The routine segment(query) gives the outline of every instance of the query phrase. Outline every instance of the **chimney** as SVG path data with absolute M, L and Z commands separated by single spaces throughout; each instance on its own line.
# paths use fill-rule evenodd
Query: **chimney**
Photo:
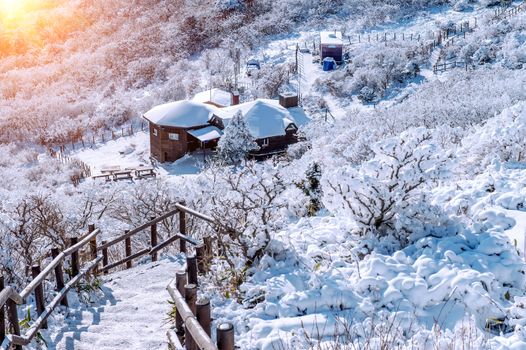
M 232 106 L 241 104 L 240 103 L 240 96 L 238 91 L 234 91 L 233 93 L 232 91 L 232 99 L 231 104 Z
M 290 93 L 281 93 L 279 96 L 279 101 L 280 105 L 286 108 L 288 108 L 297 107 L 299 102 L 298 100 L 298 96 L 296 93 L 292 93 L 288 92 Z

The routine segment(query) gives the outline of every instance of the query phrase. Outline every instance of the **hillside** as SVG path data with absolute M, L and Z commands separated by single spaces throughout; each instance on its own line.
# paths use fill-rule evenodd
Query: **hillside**
M 410 0 L 400 1 L 337 0 L 331 1 L 206 0 L 194 2 L 175 0 L 43 0 L 27 0 L 10 9 L 0 0 L 0 131 L 0 271 L 9 285 L 20 288 L 29 282 L 31 265 L 48 263 L 50 247 L 66 248 L 71 236 L 80 236 L 92 222 L 100 229 L 99 243 L 167 212 L 180 202 L 215 219 L 215 227 L 190 218 L 186 225 L 195 240 L 211 234 L 217 247 L 209 274 L 199 277 L 200 297 L 210 298 L 214 325 L 229 321 L 235 326 L 237 347 L 244 349 L 525 349 L 526 247 L 526 4 L 521 1 Z M 224 164 L 215 153 L 194 152 L 173 163 L 153 162 L 156 178 L 111 181 L 81 177 L 79 163 L 98 175 L 104 167 L 128 168 L 150 163 L 150 135 L 141 116 L 153 106 L 190 97 L 213 86 L 230 91 L 239 87 L 242 101 L 276 97 L 283 91 L 299 92 L 302 106 L 312 120 L 300 130 L 300 142 L 291 145 L 285 153 L 265 160 Z M 165 331 L 173 327 L 166 288 L 184 258 L 176 247 L 165 249 L 158 263 L 143 257 L 135 268 L 101 277 L 101 290 L 87 292 L 88 299 L 72 297 L 70 313 L 56 311 L 50 319 L 50 328 L 39 333 L 49 349 L 120 348 L 166 348 Z M 343 31 L 348 59 L 332 71 L 323 71 L 314 49 L 320 30 Z M 180 229 L 173 219 L 159 223 L 159 237 L 166 237 Z M 18 308 L 20 319 L 37 317 L 33 298 Z M 150 246 L 149 235 L 139 234 L 133 240 L 134 252 Z M 244 65 L 250 57 L 262 63 L 256 75 L 248 76 Z M 123 259 L 121 248 L 109 251 L 113 259 Z M 54 296 L 49 282 L 45 291 L 48 302 Z M 33 341 L 31 348 L 46 348 L 42 341 Z

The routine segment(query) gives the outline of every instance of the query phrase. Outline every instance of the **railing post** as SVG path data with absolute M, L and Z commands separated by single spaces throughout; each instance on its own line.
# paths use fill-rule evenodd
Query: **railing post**
M 78 251 L 76 251 L 71 254 L 71 276 L 73 277 L 79 274 L 79 255 Z M 78 243 L 78 237 L 71 237 L 70 240 L 70 247 L 73 246 Z
M 151 246 L 152 248 L 156 246 L 157 244 L 157 224 L 155 224 L 151 226 Z M 151 256 L 151 260 L 152 262 L 156 262 L 157 260 L 157 253 L 153 253 Z M 155 218 L 153 215 L 150 219 L 150 220 L 154 220 Z
M 206 269 L 207 265 L 205 261 L 205 248 L 203 244 L 201 244 L 195 247 L 196 253 L 197 266 L 199 273 L 203 274 L 206 273 Z
M 17 306 L 15 302 L 13 300 L 9 299 L 7 302 L 8 316 L 12 329 L 12 334 L 20 336 L 20 327 L 17 310 Z M 22 350 L 22 346 L 20 345 L 16 345 L 15 348 L 17 350 Z
M 64 288 L 64 279 L 62 263 L 61 261 L 54 269 L 55 273 L 56 281 L 56 291 L 59 292 Z M 56 247 L 51 249 L 52 259 L 56 258 L 59 254 L 59 248 L 56 248 Z M 67 297 L 67 294 L 65 294 L 61 301 L 61 305 L 68 307 L 69 305 Z
M 35 295 L 36 307 L 38 315 L 40 315 L 44 312 L 45 308 L 45 303 L 44 294 L 43 283 L 42 281 L 35 289 Z M 41 271 L 40 265 L 36 265 L 32 265 L 32 275 L 33 279 L 37 278 Z M 43 329 L 47 329 L 47 321 L 43 321 L 41 328 Z
M 205 254 L 206 260 L 208 264 L 211 262 L 212 256 L 212 239 L 210 236 L 206 236 L 204 237 L 203 238 L 203 243 L 205 247 Z
M 126 257 L 129 257 L 132 253 L 131 241 L 131 237 L 129 237 L 125 239 L 125 253 Z M 126 261 L 126 268 L 128 269 L 132 268 L 132 261 L 128 261 L 127 263 Z M 125 233 L 128 233 L 129 231 L 130 230 L 125 230 Z
M 107 266 L 109 264 L 108 257 L 108 248 L 103 248 L 102 251 L 103 256 L 102 263 L 103 267 Z M 108 270 L 104 270 L 103 274 L 106 275 L 108 274 Z M 102 241 L 102 244 L 104 245 L 108 242 L 106 241 Z
M 184 287 L 187 283 L 186 273 L 185 271 L 181 271 L 176 273 L 176 287 L 180 294 L 184 297 L 185 295 L 185 289 Z M 178 310 L 176 310 L 176 328 L 177 334 L 181 335 L 184 334 L 183 320 Z
M 191 256 L 187 256 L 186 258 L 187 264 L 188 282 L 189 284 L 193 284 L 198 285 L 197 263 L 197 259 L 195 255 Z
M 197 289 L 197 285 L 193 284 L 187 284 L 185 287 L 185 301 L 194 315 L 196 315 L 196 311 Z M 197 350 L 197 345 L 194 340 L 186 325 L 185 326 L 185 348 L 188 350 Z
M 199 323 L 208 335 L 210 338 L 211 334 L 211 310 L 210 303 L 209 299 L 205 298 L 200 300 L 199 300 L 196 305 L 196 317 Z
M 4 341 L 6 333 L 5 310 L 5 308 L 3 304 L 1 307 L 0 305 L 0 344 Z M 0 292 L 5 288 L 3 275 L 0 274 Z
M 96 237 L 93 237 L 89 244 L 90 248 L 91 258 L 91 260 L 95 260 L 97 257 L 97 241 Z M 95 231 L 95 225 L 93 224 L 89 224 L 88 227 L 88 232 L 91 233 L 94 231 Z M 96 266 L 93 270 L 93 274 L 96 275 L 98 274 L 98 266 Z
M 217 332 L 217 344 L 218 350 L 234 350 L 234 326 L 230 323 L 223 323 L 218 325 L 216 330 Z
M 179 214 L 180 232 L 182 235 L 186 235 L 186 214 L 184 211 L 180 210 Z M 181 239 L 179 239 L 180 243 L 180 251 L 181 253 L 185 253 L 187 252 L 186 245 L 186 241 Z

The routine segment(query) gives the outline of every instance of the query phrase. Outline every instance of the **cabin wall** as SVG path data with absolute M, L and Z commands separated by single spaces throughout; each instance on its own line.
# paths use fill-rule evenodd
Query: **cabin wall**
M 253 155 L 263 155 L 271 153 L 277 153 L 286 150 L 288 146 L 297 142 L 298 140 L 297 135 L 295 131 L 289 131 L 286 135 L 280 136 L 271 137 L 267 138 L 268 140 L 268 146 L 263 147 L 264 139 L 257 139 L 256 142 L 260 148 L 258 151 L 249 152 Z
M 343 46 L 341 45 L 333 45 L 321 44 L 321 51 L 320 49 L 321 60 L 323 61 L 324 58 L 329 57 L 333 57 L 335 61 L 339 63 L 343 61 Z
M 150 123 L 150 135 L 151 155 L 161 163 L 168 162 L 172 162 L 184 156 L 188 150 L 188 142 L 187 138 L 188 136 L 186 130 L 182 128 L 163 127 Z M 179 140 L 172 140 L 168 137 L 170 133 L 179 134 Z M 154 135 L 154 130 L 157 130 L 157 136 Z

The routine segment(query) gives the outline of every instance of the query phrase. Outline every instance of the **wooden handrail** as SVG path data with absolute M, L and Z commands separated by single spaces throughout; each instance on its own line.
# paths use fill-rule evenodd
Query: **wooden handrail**
M 58 304 L 67 292 L 76 285 L 76 283 L 90 271 L 94 269 L 98 264 L 102 258 L 101 255 L 94 260 L 89 263 L 80 271 L 78 275 L 71 279 L 53 299 L 50 304 L 46 307 L 44 311 L 35 321 L 28 329 L 23 337 L 11 337 L 11 343 L 17 345 L 28 345 L 36 335 L 42 325 L 47 319 Z
M 199 242 L 185 235 L 184 235 L 177 233 L 164 241 L 151 248 L 149 252 L 151 254 L 153 254 L 164 248 L 178 239 L 181 239 L 192 244 L 193 245 L 197 245 L 200 243 Z
M 115 238 L 97 247 L 98 252 L 104 249 L 114 245 L 152 226 L 153 225 L 158 223 L 176 214 L 179 210 L 178 208 L 170 211 L 136 228 L 131 230 L 125 234 Z
M 17 304 L 21 304 L 23 303 L 23 299 L 12 287 L 8 286 L 4 290 L 0 291 L 0 307 L 2 307 L 6 304 L 8 300 L 12 300 L 13 301 Z
M 55 258 L 41 271 L 39 275 L 32 280 L 20 293 L 21 298 L 25 299 L 33 292 L 36 287 L 40 285 L 49 274 L 54 271 L 55 267 L 59 265 L 65 257 L 70 255 L 77 251 L 87 244 L 88 244 L 91 239 L 99 234 L 101 230 L 97 229 L 92 232 L 86 236 L 79 242 L 69 248 L 65 250 L 61 253 Z
M 201 213 L 187 207 L 181 204 L 177 203 L 176 202 L 175 207 L 184 212 L 191 215 L 201 219 L 210 223 L 217 224 L 217 222 L 214 218 Z
M 170 282 L 167 288 L 170 295 L 175 304 L 178 311 L 187 329 L 191 334 L 193 339 L 197 345 L 199 349 L 204 350 L 217 350 L 216 346 L 206 332 L 201 326 L 190 308 L 187 304 L 184 299 L 175 286 L 176 281 L 175 279 Z

